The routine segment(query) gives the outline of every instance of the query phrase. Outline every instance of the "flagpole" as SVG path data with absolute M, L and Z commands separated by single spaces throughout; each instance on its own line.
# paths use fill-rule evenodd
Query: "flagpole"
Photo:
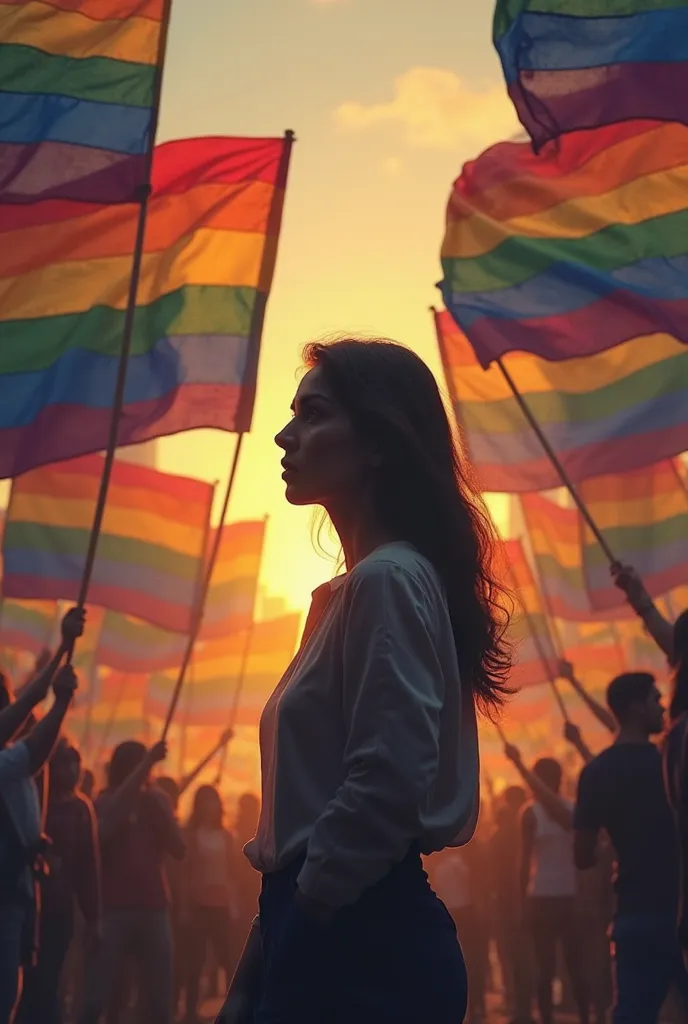
M 529 425 L 536 435 L 547 456 L 560 477 L 563 485 L 567 488 L 576 506 L 611 564 L 615 564 L 616 560 L 612 551 L 603 534 L 592 517 L 586 505 L 554 449 L 551 445 L 524 398 L 519 391 L 511 375 L 500 357 L 495 361 Z
M 255 596 L 250 620 L 248 628 L 237 683 L 233 697 L 232 707 L 230 713 L 230 728 L 233 738 L 235 731 L 241 697 L 255 628 Z M 219 761 L 215 784 L 219 787 L 222 781 L 229 753 L 230 739 L 223 749 Z M 263 553 L 266 533 L 269 516 L 264 516 L 263 544 L 261 548 L 261 564 Z M 261 566 L 259 564 L 257 578 L 260 579 Z
M 132 345 L 136 307 L 144 250 L 145 235 L 152 185 L 151 180 L 155 140 L 160 111 L 164 65 L 171 14 L 172 0 L 165 0 L 161 22 L 156 63 L 156 74 L 151 115 L 150 141 L 146 164 L 146 181 L 139 187 L 137 200 L 139 207 L 123 332 L 123 337 L 111 414 L 109 432 L 102 474 L 77 602 L 78 607 L 84 609 L 93 571 L 117 446 L 121 416 L 124 405 L 127 371 Z M 67 661 L 72 662 L 73 646 L 67 653 Z
M 555 681 L 550 670 L 546 656 L 538 635 L 530 612 L 524 602 L 522 608 L 526 623 L 538 657 L 541 662 L 546 674 L 548 682 L 552 689 L 554 696 L 565 722 L 569 720 L 565 706 Z M 510 573 L 514 590 L 518 590 L 517 581 L 512 567 L 510 566 Z M 557 646 L 553 641 L 553 647 Z
M 210 552 L 198 601 L 192 620 L 191 626 L 178 677 L 169 706 L 161 737 L 164 741 L 176 712 L 195 644 L 201 627 L 205 606 L 213 572 L 218 555 L 224 526 L 238 468 L 239 460 L 245 434 L 239 432 L 237 439 L 218 525 Z

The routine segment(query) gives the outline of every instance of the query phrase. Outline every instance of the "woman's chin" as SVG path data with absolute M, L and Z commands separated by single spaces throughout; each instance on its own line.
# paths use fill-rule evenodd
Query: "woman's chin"
M 286 482 L 285 495 L 287 501 L 291 504 L 297 506 L 312 504 L 313 502 L 311 498 L 306 495 L 293 483 Z

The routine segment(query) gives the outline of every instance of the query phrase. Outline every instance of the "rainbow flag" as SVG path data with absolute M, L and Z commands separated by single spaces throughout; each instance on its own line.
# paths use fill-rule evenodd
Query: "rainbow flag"
M 251 628 L 228 636 L 221 640 L 198 644 L 186 681 L 187 690 L 182 695 L 179 714 L 188 725 L 226 726 L 230 723 L 239 686 L 240 690 L 236 721 L 238 725 L 257 725 L 264 705 L 292 659 L 297 643 L 301 618 L 299 614 L 288 614 L 277 619 L 254 623 Z M 161 717 L 166 714 L 177 679 L 177 672 L 153 674 L 148 682 L 147 713 Z
M 496 572 L 510 590 L 516 603 L 507 636 L 514 648 L 514 664 L 508 684 L 515 689 L 521 689 L 539 684 L 556 678 L 558 659 L 554 648 L 546 614 L 521 542 L 517 540 L 502 541 L 497 554 Z
M 640 574 L 649 593 L 654 597 L 660 597 L 675 587 L 688 584 L 688 495 L 673 461 L 667 460 L 633 472 L 597 477 L 581 484 L 581 496 L 618 561 L 633 565 Z M 592 609 L 607 611 L 625 606 L 625 595 L 612 583 L 606 559 L 586 524 L 582 524 L 584 574 Z
M 38 656 L 56 640 L 59 635 L 58 623 L 59 609 L 56 601 L 24 600 L 13 600 L 5 599 L 0 605 L 0 648 L 9 648 Z
M 137 309 L 118 442 L 125 445 L 198 427 L 240 432 L 250 429 L 255 393 L 262 324 L 275 263 L 291 140 L 208 138 L 169 143 L 156 149 Z M 35 466 L 106 448 L 128 296 L 137 207 L 88 206 L 62 201 L 6 208 L 0 236 L 0 477 L 15 476 Z
M 248 628 L 253 618 L 255 600 L 257 591 L 266 526 L 265 520 L 231 523 L 224 527 L 206 601 L 200 635 L 201 640 L 220 639 L 228 634 Z
M 574 483 L 602 474 L 635 470 L 688 449 L 688 348 L 665 334 L 639 338 L 592 357 L 552 363 L 518 351 L 503 359 L 521 395 Z M 517 493 L 550 490 L 561 486 L 561 480 L 523 414 L 498 366 L 482 369 L 468 341 L 447 311 L 435 312 L 435 324 L 450 395 L 483 490 Z
M 55 198 L 104 203 L 131 202 L 148 178 L 149 159 L 155 132 L 164 46 L 167 8 L 166 0 L 0 0 L 0 203 L 26 203 Z
M 688 128 L 683 125 L 630 122 L 564 138 L 548 152 L 535 156 L 527 143 L 499 143 L 465 166 L 450 196 L 442 255 L 444 278 L 441 286 L 445 304 L 469 339 L 484 367 L 511 350 L 523 350 L 553 361 L 594 354 L 632 339 L 663 333 L 688 343 Z M 644 345 L 651 348 L 655 342 L 648 336 Z
M 688 113 L 684 99 L 688 85 L 688 5 L 682 0 L 503 0 L 497 0 L 493 33 L 511 100 L 536 149 L 565 133 L 635 119 L 654 119 L 687 123 Z
M 549 615 L 570 622 L 590 622 L 596 620 L 607 621 L 606 612 L 596 612 L 591 607 L 582 562 L 582 526 L 578 510 L 564 507 L 542 494 L 532 493 L 520 495 L 520 502 L 542 596 Z M 629 605 L 618 613 L 626 615 L 634 615 Z M 607 563 L 606 570 L 609 579 L 609 567 Z
M 165 629 L 186 633 L 190 626 L 202 564 L 204 543 L 213 491 L 209 484 L 136 465 L 115 461 L 89 596 L 93 604 L 143 619 Z M 4 575 L 2 587 L 4 597 L 73 600 L 77 599 L 103 466 L 103 457 L 95 455 L 38 468 L 13 481 L 4 536 Z
M 101 628 L 96 656 L 98 664 L 121 673 L 146 674 L 180 666 L 187 642 L 187 635 L 166 630 L 135 617 L 107 610 Z

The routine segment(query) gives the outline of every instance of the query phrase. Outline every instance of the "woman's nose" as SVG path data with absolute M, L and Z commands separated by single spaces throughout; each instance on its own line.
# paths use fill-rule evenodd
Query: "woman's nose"
M 276 434 L 274 440 L 277 445 L 285 451 L 293 450 L 296 446 L 296 440 L 291 422 Z

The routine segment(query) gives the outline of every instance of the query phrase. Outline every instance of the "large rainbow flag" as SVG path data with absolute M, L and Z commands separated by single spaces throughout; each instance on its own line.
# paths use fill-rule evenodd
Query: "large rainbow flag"
M 642 335 L 648 348 L 655 344 L 653 336 L 663 333 L 688 343 L 688 126 L 632 121 L 562 138 L 554 148 L 536 156 L 527 143 L 501 142 L 465 166 L 450 195 L 442 254 L 444 279 L 441 285 L 445 304 L 465 332 L 484 367 L 511 350 L 523 350 L 553 360 L 591 355 Z
M 180 666 L 187 642 L 187 635 L 166 630 L 137 618 L 117 612 L 108 611 L 105 615 L 100 633 L 97 651 L 98 664 L 121 673 L 146 674 Z
M 198 427 L 243 431 L 250 429 L 255 393 L 262 323 L 275 264 L 290 147 L 287 139 L 204 138 L 164 144 L 156 149 L 142 270 L 118 441 L 123 445 Z M 131 272 L 138 207 L 89 206 L 59 200 L 4 209 L 0 237 L 0 477 L 15 476 L 35 466 L 106 448 Z
M 180 703 L 179 718 L 189 725 L 229 725 L 234 708 L 237 691 L 240 691 L 235 724 L 256 726 L 265 703 L 292 659 L 297 643 L 301 620 L 300 615 L 291 613 L 276 619 L 254 623 L 250 628 L 217 641 L 199 644 L 189 671 Z M 177 681 L 176 671 L 151 675 L 147 697 L 147 713 L 164 718 Z
M 580 492 L 597 526 L 601 529 L 617 561 L 631 565 L 639 572 L 648 591 L 654 597 L 659 597 L 677 587 L 688 584 L 688 495 L 674 462 L 667 460 L 633 472 L 596 477 L 582 483 Z M 607 611 L 624 606 L 625 598 L 610 578 L 607 560 L 586 524 L 581 523 L 582 539 L 582 563 L 591 606 L 594 610 Z
M 54 198 L 105 203 L 130 202 L 148 178 L 149 161 L 155 128 L 168 3 L 164 0 L 0 0 L 0 203 L 25 203 Z
M 105 608 L 141 618 L 165 629 L 186 632 L 190 627 L 203 560 L 205 540 L 213 487 L 198 480 L 172 475 L 136 465 L 115 461 L 88 601 Z M 13 480 L 4 536 L 4 572 L 2 590 L 4 597 L 73 600 L 77 599 L 103 466 L 103 458 L 97 454 L 39 468 Z
M 252 621 L 259 577 L 266 525 L 265 520 L 230 523 L 224 526 L 206 600 L 200 635 L 201 640 L 219 639 L 234 632 L 247 629 Z
M 631 471 L 688 450 L 688 348 L 667 335 L 658 334 L 650 338 L 639 338 L 588 358 L 551 362 L 518 351 L 505 356 L 504 363 L 534 416 L 574 483 L 602 474 Z M 497 366 L 482 369 L 469 342 L 448 312 L 434 312 L 437 336 L 450 394 L 469 451 L 484 491 L 520 492 L 554 490 L 562 483 Z
M 567 132 L 638 118 L 652 118 L 686 123 L 688 116 L 685 100 L 688 83 L 688 6 L 684 0 L 498 0 L 494 22 L 494 42 L 499 54 L 510 95 L 520 119 L 537 148 Z

